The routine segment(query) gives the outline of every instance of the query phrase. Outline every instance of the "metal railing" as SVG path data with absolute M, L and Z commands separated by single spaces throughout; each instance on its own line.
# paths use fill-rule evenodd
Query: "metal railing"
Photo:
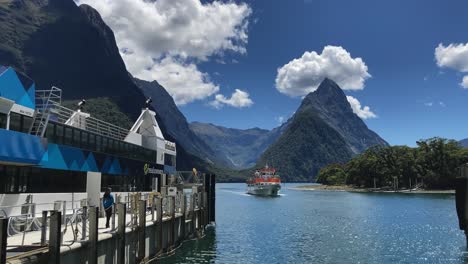
M 99 135 L 109 137 L 118 140 L 124 140 L 130 131 L 105 121 L 103 121 L 93 117 L 85 117 L 82 113 L 65 107 L 61 105 L 56 105 L 53 111 L 53 115 L 56 121 L 63 124 L 69 125 L 89 131 Z

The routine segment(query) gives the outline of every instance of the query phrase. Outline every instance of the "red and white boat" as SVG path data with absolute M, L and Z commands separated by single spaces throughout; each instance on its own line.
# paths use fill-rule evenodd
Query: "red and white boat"
M 254 177 L 249 178 L 247 181 L 247 193 L 249 194 L 263 196 L 277 196 L 281 188 L 281 181 L 280 177 L 276 173 L 276 169 L 270 168 L 266 165 L 263 169 L 258 170 L 254 173 Z

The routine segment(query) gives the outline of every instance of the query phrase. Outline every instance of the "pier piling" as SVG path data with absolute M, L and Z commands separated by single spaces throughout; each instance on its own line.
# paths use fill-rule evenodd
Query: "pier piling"
M 163 217 L 162 198 L 160 197 L 158 197 L 156 201 L 156 212 L 157 222 L 156 235 L 157 239 L 156 243 L 157 249 L 156 251 L 159 256 L 162 252 L 163 248 L 162 244 L 163 242 Z
M 48 263 L 60 264 L 60 257 L 61 235 L 61 231 L 62 219 L 61 212 L 59 211 L 54 210 L 50 212 L 50 217 L 49 240 L 49 244 L 48 249 L 49 247 L 49 259 Z
M 87 206 L 83 206 L 82 209 L 82 215 L 81 219 L 82 227 L 82 240 L 85 240 L 87 235 L 87 231 L 86 233 L 87 227 Z
M 8 222 L 8 218 L 5 218 L 1 217 L 0 220 L 0 263 L 4 263 L 6 262 L 6 258 L 7 252 L 6 254 L 7 246 L 7 236 Z
M 43 211 L 42 214 L 41 231 L 41 246 L 45 246 L 46 245 L 46 241 L 47 223 L 48 211 Z
M 117 258 L 117 262 L 118 264 L 122 264 L 126 263 L 125 258 L 125 241 L 126 219 L 126 204 L 124 203 L 118 203 L 117 206 L 118 222 L 117 235 L 118 239 Z
M 88 215 L 89 213 L 89 233 L 88 254 L 88 264 L 96 264 L 97 262 L 97 252 L 98 232 L 99 208 L 94 206 L 90 206 L 88 210 L 89 210 Z
M 145 237 L 146 217 L 146 200 L 139 200 L 138 205 L 138 255 L 137 259 L 139 263 L 140 262 L 145 259 Z

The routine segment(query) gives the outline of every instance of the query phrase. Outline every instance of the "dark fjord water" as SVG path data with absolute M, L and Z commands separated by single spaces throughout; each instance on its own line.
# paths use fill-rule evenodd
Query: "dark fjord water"
M 282 196 L 275 198 L 263 198 L 245 195 L 245 184 L 217 184 L 216 227 L 209 231 L 204 239 L 184 243 L 175 255 L 163 259 L 161 263 L 394 263 L 463 263 L 468 262 L 463 233 L 458 228 L 453 195 L 380 194 L 316 191 L 303 191 L 287 190 L 295 185 L 286 184 L 282 191 Z

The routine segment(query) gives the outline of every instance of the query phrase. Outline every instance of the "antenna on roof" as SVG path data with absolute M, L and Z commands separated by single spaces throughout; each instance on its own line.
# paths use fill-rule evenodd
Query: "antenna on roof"
M 150 104 L 152 103 L 152 99 L 150 96 L 145 102 L 145 107 L 148 108 L 149 108 Z
M 78 110 L 82 110 L 85 104 L 86 104 L 86 101 L 87 100 L 83 99 L 76 105 L 78 106 Z

